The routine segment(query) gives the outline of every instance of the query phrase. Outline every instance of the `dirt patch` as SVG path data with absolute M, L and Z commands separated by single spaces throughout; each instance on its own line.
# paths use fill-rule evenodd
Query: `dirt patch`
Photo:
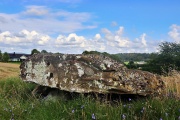
M 5 63 L 0 62 L 0 80 L 5 79 L 3 78 L 14 77 L 18 77 L 20 72 L 19 66 L 21 66 L 19 64 Z

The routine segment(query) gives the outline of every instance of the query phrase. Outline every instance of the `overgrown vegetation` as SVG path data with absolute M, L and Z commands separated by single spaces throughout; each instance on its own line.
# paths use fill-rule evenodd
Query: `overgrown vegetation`
M 160 52 L 155 54 L 153 54 L 152 53 L 151 58 L 148 62 L 147 70 L 155 73 L 164 74 L 168 73 L 172 70 L 180 70 L 180 43 L 164 42 L 159 45 Z
M 87 96 L 86 97 L 82 95 L 76 96 L 72 99 L 68 100 L 58 99 L 54 101 L 47 101 L 44 99 L 40 99 L 32 96 L 31 92 L 36 85 L 30 83 L 26 83 L 22 81 L 18 78 L 7 78 L 9 79 L 0 80 L 0 120 L 33 120 L 31 119 L 39 120 L 60 120 L 58 119 L 65 120 L 92 120 L 94 117 L 98 120 L 161 120 L 159 119 L 166 120 L 176 120 L 180 119 L 180 102 L 176 96 L 175 91 L 170 94 L 175 94 L 169 96 L 165 94 L 163 98 L 153 98 L 135 99 L 128 97 L 128 100 L 121 100 L 112 104 L 107 100 L 103 102 L 93 97 Z
M 162 77 L 164 81 L 166 86 L 164 93 L 160 97 L 156 98 L 150 97 L 146 97 L 142 99 L 135 99 L 130 96 L 126 96 L 127 99 L 120 99 L 117 101 L 112 101 L 105 99 L 95 99 L 95 97 L 91 96 L 78 95 L 73 97 L 74 98 L 66 100 L 64 99 L 58 99 L 47 101 L 46 98 L 36 97 L 31 94 L 32 90 L 34 89 L 35 85 L 31 83 L 26 83 L 15 77 L 0 79 L 0 120 L 38 120 L 60 120 L 90 120 L 94 119 L 101 120 L 180 120 L 180 73 L 173 69 L 180 70 L 180 64 L 179 62 L 180 58 L 180 45 L 176 43 L 170 43 L 166 42 L 160 44 L 160 53 L 152 53 L 147 61 L 149 63 L 138 67 L 134 62 L 134 58 L 129 64 L 132 69 L 140 67 L 144 70 L 150 71 L 158 74 L 169 73 Z M 102 53 L 95 51 L 86 51 L 82 54 L 101 54 L 106 55 L 118 61 L 123 61 L 121 55 L 111 55 L 107 53 Z M 0 59 L 2 59 L 2 54 L 0 54 Z M 40 51 L 44 53 L 48 51 L 46 51 Z

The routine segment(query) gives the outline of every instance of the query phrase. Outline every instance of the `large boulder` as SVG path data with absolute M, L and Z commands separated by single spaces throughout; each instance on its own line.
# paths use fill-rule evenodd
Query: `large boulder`
M 24 81 L 34 82 L 35 83 L 42 86 L 47 86 L 53 88 L 57 88 L 64 91 L 82 93 L 89 93 L 93 92 L 107 94 L 105 93 L 126 94 L 132 94 L 143 95 L 143 96 L 155 94 L 160 94 L 164 87 L 164 84 L 160 77 L 154 74 L 144 71 L 127 69 L 122 62 L 120 63 L 106 56 L 100 55 L 91 54 L 87 55 L 80 54 L 76 55 L 72 54 L 53 54 L 47 53 L 49 54 L 35 54 L 26 59 L 20 66 L 21 72 L 21 79 Z

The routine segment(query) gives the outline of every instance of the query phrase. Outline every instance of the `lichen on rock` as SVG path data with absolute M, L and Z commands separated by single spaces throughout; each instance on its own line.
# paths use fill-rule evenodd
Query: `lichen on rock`
M 123 63 L 118 62 L 106 56 L 102 55 L 98 55 L 92 54 L 85 55 L 77 54 L 79 55 L 71 54 L 56 54 L 48 53 L 46 54 L 35 54 L 31 56 L 27 59 L 20 65 L 21 73 L 21 79 L 24 81 L 34 82 L 35 83 L 42 86 L 47 86 L 53 88 L 57 88 L 64 91 L 74 92 L 81 93 L 88 93 L 93 92 L 107 94 L 105 93 L 128 94 L 134 94 L 146 96 L 147 95 L 160 94 L 164 87 L 164 84 L 160 77 L 154 74 L 148 72 L 137 70 L 131 70 L 126 68 Z

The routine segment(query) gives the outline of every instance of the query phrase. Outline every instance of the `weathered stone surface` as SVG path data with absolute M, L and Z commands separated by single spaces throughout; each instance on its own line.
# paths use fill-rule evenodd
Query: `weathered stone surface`
M 164 84 L 160 77 L 148 72 L 137 70 L 131 70 L 126 68 L 123 64 L 111 59 L 111 58 L 101 55 L 89 55 L 55 54 L 35 54 L 30 57 L 20 65 L 21 73 L 21 79 L 25 81 L 33 82 L 43 86 L 48 86 L 52 88 L 57 88 L 61 90 L 70 91 L 68 92 L 88 93 L 92 92 L 103 93 L 130 94 L 145 95 L 157 94 L 161 92 L 164 86 Z

